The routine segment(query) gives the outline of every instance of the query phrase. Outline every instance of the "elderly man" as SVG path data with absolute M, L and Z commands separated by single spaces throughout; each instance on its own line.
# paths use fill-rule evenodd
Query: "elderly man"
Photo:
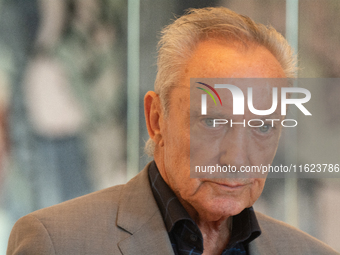
M 200 160 L 201 154 L 190 155 L 190 146 L 201 147 L 199 142 L 190 144 L 190 133 L 211 127 L 209 121 L 195 121 L 190 108 L 190 78 L 213 78 L 217 77 L 240 78 L 279 78 L 294 77 L 294 59 L 290 48 L 284 38 L 273 29 L 255 23 L 247 17 L 241 16 L 225 8 L 209 8 L 192 10 L 164 29 L 160 45 L 155 92 L 149 91 L 145 97 L 145 116 L 150 139 L 147 143 L 147 149 L 154 157 L 154 161 L 147 165 L 143 171 L 126 184 L 110 188 L 29 214 L 18 221 L 12 230 L 7 254 L 185 254 L 338 254 L 323 243 L 304 233 L 285 224 L 253 211 L 252 206 L 260 195 L 264 186 L 265 178 L 190 178 L 190 160 Z M 271 163 L 277 147 L 281 131 L 281 127 L 275 128 L 250 129 L 240 125 L 229 128 L 226 132 L 224 127 L 212 131 L 224 135 L 206 136 L 201 137 L 212 146 L 218 146 L 220 150 L 213 149 L 218 164 L 231 165 L 239 169 L 243 165 L 256 165 L 260 163 Z M 267 96 L 273 85 L 266 85 L 259 89 L 260 96 Z M 225 110 L 228 115 L 232 104 L 226 103 Z M 248 119 L 253 116 L 246 110 L 244 118 Z M 223 102 L 228 101 L 224 96 Z

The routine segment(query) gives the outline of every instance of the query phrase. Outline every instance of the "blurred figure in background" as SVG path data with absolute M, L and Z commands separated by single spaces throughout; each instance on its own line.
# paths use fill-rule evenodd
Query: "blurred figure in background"
M 2 0 L 1 4 L 0 45 L 0 82 L 6 80 L 11 91 L 10 111 L 8 115 L 11 147 L 11 164 L 0 186 L 2 193 L 0 208 L 0 254 L 3 254 L 12 225 L 21 216 L 35 210 L 117 183 L 125 181 L 124 110 L 124 91 L 121 86 L 124 80 L 122 76 L 125 66 L 124 53 L 121 49 L 121 15 L 124 15 L 125 3 L 119 0 L 63 0 L 59 1 L 41 0 Z M 3 154 L 2 130 L 0 128 L 0 158 Z M 0 98 L 3 84 L 0 85 Z
M 67 17 L 67 8 L 66 1 L 56 1 L 40 0 L 39 2 L 40 23 L 37 38 L 25 73 L 23 86 L 27 107 L 28 120 L 32 127 L 34 138 L 35 181 L 36 189 L 40 192 L 37 198 L 37 206 L 45 207 L 70 198 L 76 194 L 81 195 L 91 190 L 89 181 L 86 175 L 86 162 L 80 134 L 81 128 L 84 123 L 84 111 L 76 100 L 75 95 L 72 90 L 72 82 L 68 75 L 64 61 L 58 57 L 59 48 L 63 41 L 65 21 Z
M 119 111 L 114 99 L 120 83 L 115 72 L 114 59 L 114 48 L 115 36 L 113 22 L 109 19 L 112 14 L 109 1 L 84 0 L 58 1 L 39 0 L 39 5 L 41 21 L 34 51 L 25 75 L 25 97 L 27 101 L 28 115 L 35 137 L 37 175 L 36 184 L 41 192 L 39 207 L 45 207 L 93 191 L 93 186 L 101 186 L 101 179 L 108 179 L 104 172 L 98 175 L 95 159 L 101 154 L 95 150 L 106 146 L 93 144 L 91 138 L 103 130 L 98 130 L 108 124 L 113 127 L 117 145 L 121 148 L 123 144 L 123 129 L 112 122 L 117 114 L 113 110 Z M 119 158 L 113 157 L 115 163 L 119 164 Z M 95 169 L 96 175 L 91 173 L 89 169 Z M 100 176 L 92 182 L 93 176 Z M 106 172 L 111 170 L 105 165 Z M 95 155 L 88 159 L 86 155 Z M 107 138 L 109 133 L 104 131 Z

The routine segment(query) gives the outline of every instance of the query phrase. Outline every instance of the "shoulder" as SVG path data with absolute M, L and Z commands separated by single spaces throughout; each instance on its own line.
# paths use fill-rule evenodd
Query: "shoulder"
M 254 242 L 257 249 L 262 250 L 266 250 L 270 249 L 277 254 L 316 254 L 320 255 L 325 254 L 339 254 L 331 248 L 322 242 L 304 232 L 285 223 L 272 218 L 257 212 L 256 211 L 256 215 L 262 232 L 260 237 L 257 238 Z M 259 254 L 263 254 L 260 251 Z M 263 253 L 266 254 L 271 254 L 269 253 Z
M 123 186 L 116 186 L 73 199 L 60 204 L 39 210 L 29 214 L 23 217 L 17 221 L 12 230 L 8 245 L 7 254 L 23 254 L 20 252 L 25 252 L 25 254 L 79 254 L 79 247 L 85 247 L 90 244 L 94 250 L 99 249 L 100 243 L 107 239 L 107 235 L 110 229 L 110 234 L 116 234 L 118 230 L 114 225 L 117 212 L 119 198 Z
M 65 220 L 67 216 L 77 215 L 77 217 L 72 217 L 72 219 L 77 218 L 79 219 L 88 217 L 90 216 L 101 214 L 101 212 L 107 211 L 116 212 L 122 188 L 123 189 L 124 185 L 119 185 L 98 191 L 73 199 L 67 201 L 59 204 L 36 211 L 28 215 L 44 220 L 48 219 L 45 217 L 47 216 L 52 219 L 56 218 L 60 220 L 60 218 Z
M 125 204 L 131 204 L 128 198 L 135 197 L 139 199 L 151 194 L 148 178 L 148 170 L 147 172 L 148 165 L 145 169 L 125 184 L 114 186 L 72 199 L 56 205 L 38 210 L 23 217 L 23 219 L 30 218 L 35 218 L 42 222 L 45 225 L 57 224 L 58 228 L 65 226 L 66 229 L 78 223 L 88 227 L 88 223 L 96 225 L 98 223 L 93 219 L 100 218 L 102 223 L 106 220 L 111 220 L 116 217 L 120 206 L 125 206 Z M 22 218 L 18 221 L 21 222 Z
M 120 254 L 117 244 L 132 234 L 119 225 L 119 220 L 123 223 L 142 218 L 141 215 L 153 214 L 157 208 L 154 205 L 146 168 L 144 170 L 126 184 L 112 187 L 102 190 L 33 212 L 23 217 L 17 221 L 12 230 L 8 245 L 8 254 L 86 254 Z M 133 226 L 138 226 L 135 220 Z

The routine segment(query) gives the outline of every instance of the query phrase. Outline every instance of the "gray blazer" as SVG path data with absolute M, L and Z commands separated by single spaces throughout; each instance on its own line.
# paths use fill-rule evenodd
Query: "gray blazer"
M 113 254 L 136 255 L 158 255 L 174 254 L 162 218 L 152 194 L 149 183 L 147 167 L 127 184 L 109 188 L 47 208 L 32 213 L 20 219 L 13 228 L 9 241 L 7 255 L 14 255 L 25 254 L 30 255 L 69 255 L 86 254 L 90 255 Z M 257 213 L 257 215 L 262 232 L 261 236 L 250 244 L 250 251 L 252 255 L 266 254 L 270 255 L 279 254 L 285 255 L 300 254 L 313 254 L 317 255 L 328 254 L 339 254 L 318 240 L 286 224 Z

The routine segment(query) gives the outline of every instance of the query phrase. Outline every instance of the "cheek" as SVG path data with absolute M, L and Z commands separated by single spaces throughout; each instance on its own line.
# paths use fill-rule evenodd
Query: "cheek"
M 164 145 L 165 152 L 165 156 L 169 156 L 172 161 L 177 163 L 184 161 L 183 159 L 187 160 L 190 155 L 190 131 L 189 127 L 178 121 L 174 118 L 168 120 L 166 124 L 166 128 L 163 133 L 165 134 L 164 137 L 165 147 Z
M 278 138 L 279 137 L 275 136 L 270 139 L 262 140 L 263 141 L 255 140 L 255 138 L 249 147 L 249 154 L 251 159 L 252 165 L 271 164 L 275 156 L 278 144 Z
M 250 206 L 254 204 L 257 199 L 258 199 L 262 192 L 264 187 L 265 181 L 265 179 L 256 179 L 250 190 L 250 199 L 249 204 Z
M 190 178 L 190 172 L 186 169 L 181 169 L 185 173 L 179 173 L 175 175 L 172 175 L 170 179 L 169 177 L 169 182 L 172 189 L 173 190 L 175 191 L 176 195 L 180 197 L 185 200 L 190 200 L 191 197 L 194 196 L 198 189 L 200 185 L 200 182 L 198 178 Z

